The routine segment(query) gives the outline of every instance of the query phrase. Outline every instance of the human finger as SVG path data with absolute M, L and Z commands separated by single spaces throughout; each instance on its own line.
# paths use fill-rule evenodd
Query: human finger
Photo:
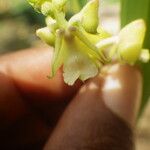
M 103 76 L 99 76 L 94 79 L 90 80 L 87 84 L 83 85 L 80 90 L 76 96 L 67 108 L 57 125 L 54 131 L 50 137 L 46 145 L 44 150 L 61 150 L 72 149 L 77 150 L 81 149 L 88 150 L 99 150 L 97 149 L 105 150 L 107 149 L 112 150 L 116 149 L 121 150 L 134 150 L 133 131 L 132 133 L 135 123 L 136 117 L 138 110 L 141 97 L 142 80 L 140 72 L 137 68 L 126 65 L 115 64 L 104 69 Z

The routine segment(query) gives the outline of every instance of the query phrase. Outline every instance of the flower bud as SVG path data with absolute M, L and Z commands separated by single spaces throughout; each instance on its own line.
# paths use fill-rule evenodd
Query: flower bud
M 53 13 L 54 7 L 52 3 L 48 1 L 44 2 L 41 6 L 41 11 L 43 15 L 48 16 L 48 15 L 53 16 Z
M 150 53 L 148 49 L 142 49 L 142 51 L 140 55 L 140 60 L 145 63 L 149 62 L 150 58 Z
M 49 45 L 53 46 L 55 41 L 55 37 L 53 33 L 52 33 L 48 27 L 44 27 L 44 28 L 37 30 L 36 33 L 38 37 Z
M 137 21 L 132 22 L 126 26 L 120 31 L 119 36 L 118 52 L 122 60 L 130 64 L 134 64 L 140 56 L 143 43 L 145 35 L 146 29 L 146 27 L 144 22 L 141 18 L 140 20 L 135 20 Z
M 82 25 L 87 32 L 92 33 L 96 33 L 99 21 L 98 11 L 99 7 L 99 0 L 92 0 L 88 3 L 87 4 L 84 8 L 83 8 L 81 12 L 82 14 L 82 19 L 81 21 Z
M 40 0 L 28 0 L 28 1 L 32 6 L 38 3 Z
M 66 3 L 68 1 L 66 0 L 52 0 L 52 3 L 58 8 L 56 9 L 62 10 L 62 9 Z
M 41 10 L 41 6 L 45 1 L 49 1 L 47 0 L 28 0 L 29 3 L 35 10 L 40 12 Z
M 54 19 L 49 16 L 46 18 L 46 24 L 52 32 L 56 31 L 56 30 L 58 27 L 56 20 Z

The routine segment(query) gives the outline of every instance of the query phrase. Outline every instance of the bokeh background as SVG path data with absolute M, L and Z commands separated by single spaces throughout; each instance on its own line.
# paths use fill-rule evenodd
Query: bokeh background
M 43 16 L 35 12 L 34 11 L 28 4 L 26 0 L 0 0 L 0 53 L 8 52 L 9 51 L 13 51 L 21 49 L 26 48 L 33 46 L 37 44 L 38 38 L 36 38 L 35 33 L 34 35 L 36 29 L 43 25 L 44 25 L 44 20 Z
M 35 35 L 35 31 L 39 28 L 44 26 L 44 17 L 38 13 L 33 10 L 28 4 L 26 0 L 0 0 L 0 54 L 4 54 L 5 53 L 19 50 L 31 47 L 46 47 L 46 45 L 39 40 Z M 101 17 L 100 21 L 106 30 L 111 31 L 109 32 L 115 33 L 119 30 L 120 26 L 120 18 L 119 14 L 120 10 L 120 0 L 101 0 L 101 7 L 100 14 L 101 12 Z M 144 111 L 137 124 L 136 135 L 136 150 L 150 150 L 150 102 L 149 102 Z M 68 8 L 68 17 L 72 15 L 74 12 L 78 11 L 83 4 L 86 0 L 81 0 L 81 6 L 79 6 L 70 10 Z

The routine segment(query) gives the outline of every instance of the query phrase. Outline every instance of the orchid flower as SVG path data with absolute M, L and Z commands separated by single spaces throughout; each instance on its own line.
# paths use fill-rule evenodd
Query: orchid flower
M 146 63 L 150 58 L 148 50 L 142 48 L 143 43 L 145 35 L 146 27 L 144 21 L 140 19 L 130 23 L 130 24 L 125 27 L 115 36 L 105 31 L 99 23 L 99 0 L 91 0 L 84 6 L 82 10 L 73 16 L 68 20 L 65 17 L 65 6 L 68 0 L 28 0 L 31 5 L 39 12 L 46 16 L 46 27 L 40 29 L 36 32 L 39 37 L 45 42 L 49 45 L 54 47 L 54 54 L 52 62 L 52 67 L 50 77 L 53 77 L 61 66 L 63 66 L 63 71 L 64 81 L 68 84 L 72 86 L 77 79 L 84 81 L 97 75 L 100 71 L 102 66 L 115 60 L 121 63 L 127 63 L 133 65 L 139 60 L 141 60 Z

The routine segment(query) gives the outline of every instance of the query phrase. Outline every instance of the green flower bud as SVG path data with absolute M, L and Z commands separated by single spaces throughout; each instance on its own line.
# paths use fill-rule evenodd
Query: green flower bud
M 29 4 L 37 11 L 40 12 L 41 10 L 41 5 L 46 1 L 52 1 L 50 0 L 28 0 Z
M 40 1 L 42 0 L 28 0 L 29 4 L 30 4 L 33 6 L 35 5 Z
M 52 33 L 48 27 L 43 27 L 45 28 L 39 29 L 36 31 L 36 34 L 38 37 L 49 45 L 54 46 L 55 41 L 55 37 L 53 33 Z
M 53 16 L 54 8 L 53 4 L 51 2 L 48 1 L 44 2 L 41 6 L 41 11 L 43 15 L 48 16 L 48 15 Z
M 126 26 L 120 31 L 119 35 L 119 39 L 118 48 L 117 50 L 122 60 L 130 64 L 134 64 L 140 56 L 143 43 L 145 35 L 146 29 L 145 22 L 141 19 L 139 20 L 135 20 L 137 21 L 132 22 Z
M 49 16 L 46 18 L 46 24 L 52 32 L 55 32 L 58 27 L 56 20 L 52 18 Z
M 95 33 L 97 32 L 97 28 L 99 23 L 99 18 L 98 14 L 99 4 L 99 0 L 91 0 L 82 10 L 82 12 L 81 10 L 82 16 L 81 23 L 85 30 L 90 33 Z
M 68 0 L 52 0 L 52 3 L 58 8 L 56 9 L 62 10 L 64 6 Z
M 148 49 L 142 49 L 142 51 L 140 55 L 140 60 L 145 63 L 149 62 L 150 58 L 150 53 Z

